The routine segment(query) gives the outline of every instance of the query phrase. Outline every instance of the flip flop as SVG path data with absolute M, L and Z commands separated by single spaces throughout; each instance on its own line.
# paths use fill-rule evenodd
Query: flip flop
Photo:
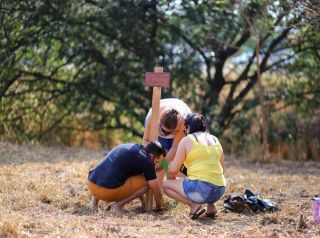
M 206 212 L 206 209 L 201 209 L 203 210 L 200 210 L 197 212 L 193 214 L 189 214 L 190 218 L 193 220 L 197 219 L 198 218 L 204 213 Z

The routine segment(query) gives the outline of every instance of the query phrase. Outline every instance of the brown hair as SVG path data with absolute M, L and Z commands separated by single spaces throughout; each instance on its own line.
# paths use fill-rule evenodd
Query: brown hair
M 178 123 L 178 111 L 174 109 L 169 109 L 171 110 L 166 111 L 161 118 L 160 123 L 163 126 L 169 129 L 175 129 L 177 127 Z

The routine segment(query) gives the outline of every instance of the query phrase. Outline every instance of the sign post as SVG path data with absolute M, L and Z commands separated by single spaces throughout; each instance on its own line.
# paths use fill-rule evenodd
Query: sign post
M 153 72 L 147 72 L 145 75 L 145 84 L 146 86 L 153 87 L 152 102 L 152 112 L 150 120 L 151 125 L 150 130 L 150 141 L 154 141 L 158 140 L 158 129 L 159 117 L 159 113 L 161 94 L 161 88 L 164 87 L 169 87 L 170 75 L 170 73 L 164 72 L 162 67 L 155 67 Z M 146 194 L 146 210 L 148 211 L 152 210 L 153 206 L 153 194 L 151 190 L 152 189 L 149 189 Z

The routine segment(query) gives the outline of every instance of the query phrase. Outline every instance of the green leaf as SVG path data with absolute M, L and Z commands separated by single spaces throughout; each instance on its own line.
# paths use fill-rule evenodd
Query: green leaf
M 161 160 L 159 164 L 160 164 L 160 165 L 165 171 L 167 177 L 168 174 L 168 163 L 166 159 L 162 159 L 164 160 Z

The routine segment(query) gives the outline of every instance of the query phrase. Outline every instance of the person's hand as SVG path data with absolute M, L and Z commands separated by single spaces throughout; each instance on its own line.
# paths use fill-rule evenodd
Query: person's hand
M 176 175 L 168 174 L 167 179 L 176 179 Z
M 161 163 L 157 163 L 155 166 L 155 170 L 158 172 L 162 171 L 163 169 L 163 167 L 159 164 Z

